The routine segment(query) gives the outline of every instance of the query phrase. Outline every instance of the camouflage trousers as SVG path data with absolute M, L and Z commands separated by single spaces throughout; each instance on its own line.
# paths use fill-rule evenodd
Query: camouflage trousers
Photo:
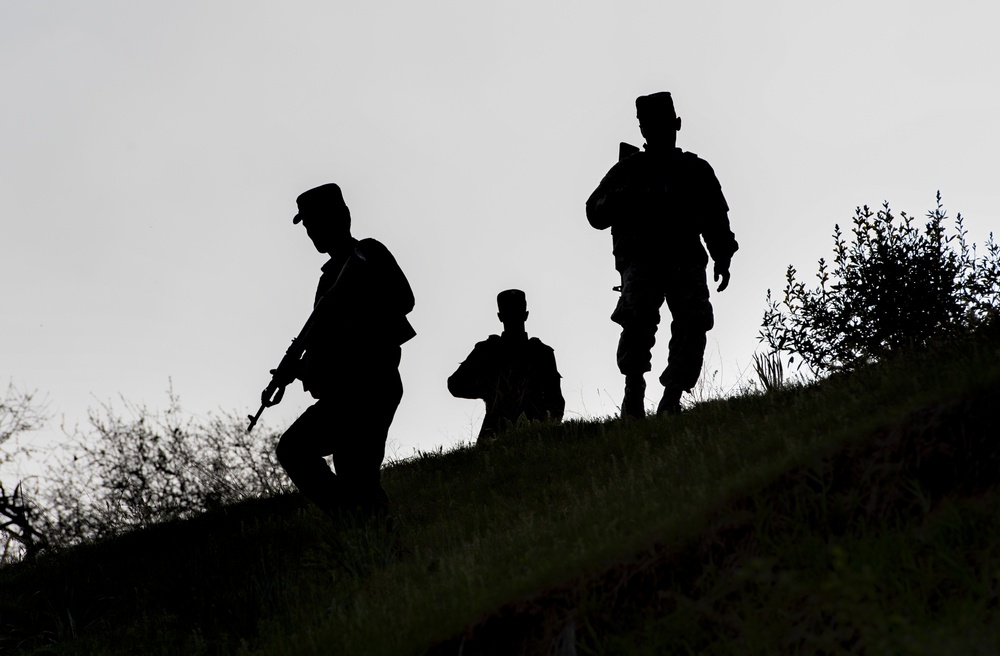
M 633 265 L 621 269 L 621 296 L 611 319 L 622 327 L 617 353 L 617 360 L 620 371 L 626 376 L 643 374 L 651 370 L 651 353 L 660 319 L 660 308 L 665 300 L 671 316 L 668 363 L 658 380 L 667 388 L 690 392 L 700 376 L 707 341 L 706 334 L 714 325 L 714 316 L 710 300 L 705 267 L 676 270 L 663 270 Z

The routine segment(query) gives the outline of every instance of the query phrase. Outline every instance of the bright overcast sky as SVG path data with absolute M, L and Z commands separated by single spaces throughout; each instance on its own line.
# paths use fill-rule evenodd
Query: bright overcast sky
M 624 382 L 614 362 L 619 328 L 608 319 L 616 300 L 610 234 L 589 228 L 583 203 L 615 160 L 619 141 L 641 142 L 633 113 L 636 95 L 671 90 L 684 125 L 677 144 L 711 162 L 724 188 L 739 249 L 729 290 L 713 296 L 717 326 L 709 335 L 706 371 L 722 394 L 748 379 L 767 288 L 781 290 L 788 263 L 811 281 L 818 258 L 831 254 L 833 223 L 847 224 L 856 205 L 889 205 L 922 217 L 940 189 L 950 215 L 961 212 L 976 243 L 986 239 L 999 207 L 1000 42 L 993 2 L 627 2 L 463 2 L 55 1 L 0 0 L 0 281 L 0 382 L 40 391 L 55 416 L 48 430 L 85 421 L 87 408 L 122 398 L 164 410 L 169 382 L 191 414 L 256 410 L 260 389 L 309 312 L 323 259 L 292 219 L 298 192 L 328 181 L 341 183 L 354 218 L 354 236 L 379 238 L 393 252 L 414 288 L 416 338 L 403 347 L 404 397 L 390 433 L 390 456 L 455 445 L 477 434 L 483 403 L 450 397 L 445 380 L 478 341 L 499 330 L 494 295 L 511 286 L 526 290 L 530 331 L 555 349 L 570 418 L 616 415 Z M 292 420 L 310 401 L 298 385 L 264 419 L 276 428 Z M 647 405 L 656 405 L 668 331 L 666 317 L 656 346 Z

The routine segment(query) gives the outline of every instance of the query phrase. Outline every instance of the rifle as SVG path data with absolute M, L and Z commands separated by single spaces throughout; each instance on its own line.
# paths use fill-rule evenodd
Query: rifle
M 261 394 L 261 404 L 255 415 L 247 415 L 249 422 L 246 432 L 250 433 L 266 408 L 276 405 L 282 400 L 286 386 L 295 380 L 301 359 L 305 349 L 306 340 L 313 325 L 319 309 L 325 300 L 333 295 L 355 253 L 352 251 L 345 261 L 332 287 L 317 300 L 311 313 L 299 333 L 292 341 L 281 360 L 277 368 L 269 370 L 273 377 Z

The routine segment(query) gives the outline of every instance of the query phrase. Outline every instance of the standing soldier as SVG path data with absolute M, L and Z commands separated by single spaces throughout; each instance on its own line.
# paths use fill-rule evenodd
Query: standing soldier
M 645 150 L 622 155 L 587 201 L 586 208 L 589 223 L 597 229 L 611 228 L 616 268 L 621 275 L 621 297 L 611 318 L 622 327 L 617 354 L 618 367 L 626 379 L 621 411 L 623 416 L 644 417 L 645 372 L 651 371 L 651 351 L 660 317 L 659 309 L 665 299 L 672 318 L 667 366 L 659 379 L 664 388 L 656 415 L 679 414 L 681 393 L 692 390 L 700 374 L 706 343 L 706 333 L 715 325 L 706 276 L 707 256 L 702 238 L 714 263 L 714 281 L 721 281 L 716 291 L 726 290 L 730 279 L 730 262 L 738 246 L 729 224 L 727 204 L 712 167 L 696 155 L 676 147 L 676 136 L 681 127 L 670 93 L 662 92 L 636 98 L 637 116 Z
M 409 283 L 386 247 L 374 239 L 357 240 L 351 236 L 351 216 L 339 186 L 331 183 L 306 191 L 297 198 L 298 213 L 292 223 L 301 223 L 318 251 L 331 257 L 322 268 L 312 316 L 302 336 L 304 355 L 273 370 L 274 380 L 261 396 L 265 406 L 274 403 L 267 400 L 274 390 L 300 378 L 304 388 L 317 400 L 282 435 L 276 449 L 279 462 L 303 495 L 334 516 L 359 513 L 363 516 L 386 512 L 389 500 L 379 480 L 389 426 L 403 394 L 399 370 L 401 344 L 416 335 L 406 317 L 415 304 Z M 331 454 L 336 474 L 329 467 L 324 458 Z
M 498 317 L 505 327 L 501 336 L 491 335 L 487 340 L 477 343 L 471 353 L 448 380 L 448 389 L 455 397 L 485 400 L 486 412 L 478 440 L 497 435 L 505 429 L 507 422 L 516 423 L 522 414 L 529 420 L 562 420 L 565 404 L 560 387 L 560 375 L 557 370 L 553 349 L 543 343 L 537 338 L 528 338 L 525 328 L 525 322 L 528 316 L 524 291 L 511 289 L 499 293 L 497 297 Z

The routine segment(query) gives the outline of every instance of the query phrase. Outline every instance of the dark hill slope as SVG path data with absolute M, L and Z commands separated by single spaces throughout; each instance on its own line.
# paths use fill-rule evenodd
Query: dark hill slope
M 397 505 L 398 531 L 336 526 L 296 496 L 246 502 L 188 521 L 163 525 L 0 570 L 0 652 L 14 654 L 257 654 L 586 653 L 988 653 L 999 642 L 1000 536 L 996 410 L 1000 385 L 1000 339 L 983 336 L 806 386 L 703 403 L 681 417 L 640 422 L 572 422 L 556 427 L 527 426 L 489 446 L 426 454 L 385 468 L 385 484 Z
M 759 490 L 735 498 L 714 513 L 708 529 L 678 544 L 655 543 L 626 561 L 507 604 L 430 651 L 435 654 L 666 653 L 854 653 L 993 654 L 1000 639 L 1000 393 L 991 392 L 973 398 L 934 404 L 913 412 L 898 423 L 782 475 Z

